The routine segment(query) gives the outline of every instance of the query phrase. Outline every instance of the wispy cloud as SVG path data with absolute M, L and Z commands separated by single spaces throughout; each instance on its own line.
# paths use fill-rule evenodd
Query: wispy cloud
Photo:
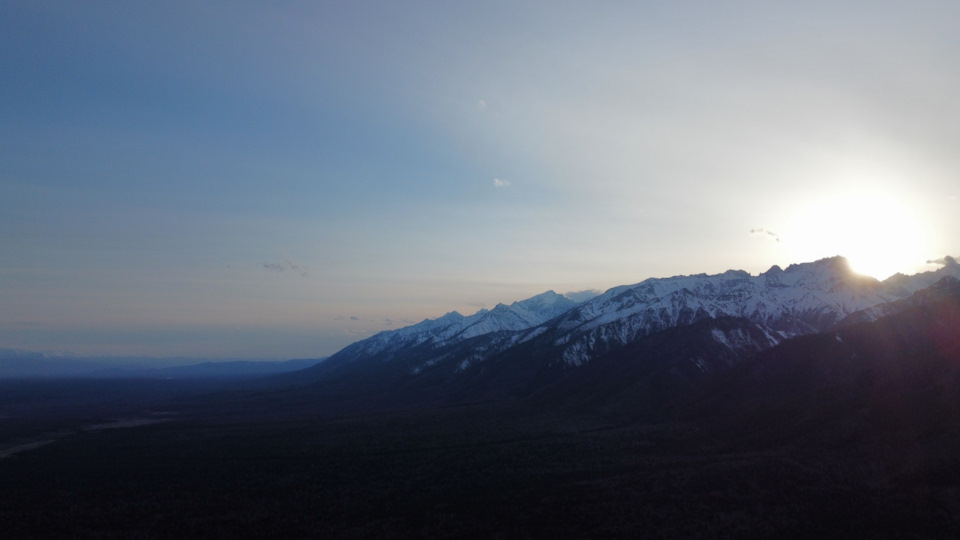
M 506 187 L 511 185 L 511 181 L 503 180 L 499 178 L 494 178 L 493 181 L 493 185 L 496 187 Z
M 306 277 L 308 272 L 308 268 L 298 263 L 284 250 L 283 252 L 284 256 L 284 260 L 289 267 L 293 270 L 301 273 L 301 277 Z
M 488 105 L 486 101 L 482 99 L 478 101 L 478 108 L 482 110 L 487 108 Z
M 375 323 L 380 321 L 373 319 L 361 316 L 352 315 L 350 316 L 338 315 L 332 318 L 336 321 L 344 321 L 366 323 Z M 387 321 L 393 322 L 388 318 L 384 320 Z
M 306 277 L 309 270 L 306 266 L 297 262 L 283 249 L 283 262 L 267 262 L 262 264 L 262 267 L 269 271 L 278 272 L 283 272 L 288 268 L 293 271 L 299 273 L 301 277 Z
M 771 231 L 761 228 L 750 229 L 750 236 L 761 237 L 771 239 L 777 242 L 780 242 L 780 238 L 775 232 Z

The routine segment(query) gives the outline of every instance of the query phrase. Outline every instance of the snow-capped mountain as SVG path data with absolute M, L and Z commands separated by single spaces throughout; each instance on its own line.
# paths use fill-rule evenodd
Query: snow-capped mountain
M 949 275 L 946 277 L 942 277 L 930 286 L 919 290 L 909 296 L 893 302 L 879 304 L 857 312 L 853 313 L 837 323 L 836 327 L 845 326 L 874 321 L 895 315 L 918 306 L 935 302 L 952 296 L 960 298 L 960 279 Z
M 949 276 L 960 279 L 960 265 L 950 258 L 943 269 L 911 276 L 897 275 L 882 282 L 853 272 L 841 256 L 793 265 L 785 269 L 776 266 L 756 276 L 735 269 L 716 275 L 697 275 L 647 279 L 637 284 L 616 287 L 580 304 L 550 291 L 526 300 L 465 316 L 455 312 L 405 328 L 380 333 L 343 349 L 320 367 L 324 369 L 390 363 L 412 376 L 443 372 L 447 377 L 494 367 L 487 361 L 498 357 L 497 366 L 512 362 L 543 366 L 579 366 L 607 356 L 622 357 L 629 346 L 662 331 L 691 326 L 699 344 L 709 339 L 712 352 L 706 356 L 691 352 L 689 360 L 705 371 L 712 369 L 710 354 L 726 365 L 793 337 L 825 330 L 851 314 L 900 300 Z M 724 324 L 690 326 L 708 320 L 726 320 Z
M 778 265 L 757 276 L 733 270 L 717 275 L 681 276 L 663 279 L 649 279 L 635 285 L 616 287 L 568 312 L 555 323 L 561 332 L 554 343 L 562 348 L 562 360 L 568 364 L 579 365 L 599 355 L 658 331 L 689 324 L 707 318 L 732 317 L 745 319 L 764 328 L 772 345 L 791 337 L 824 330 L 852 313 L 904 298 L 948 275 L 960 278 L 960 265 L 950 264 L 937 271 L 908 276 L 898 275 L 882 282 L 853 272 L 844 258 L 835 257 L 808 263 L 791 265 L 784 271 Z
M 395 330 L 381 332 L 367 339 L 353 344 L 333 356 L 331 360 L 352 359 L 377 356 L 381 360 L 390 360 L 404 352 L 422 346 L 438 349 L 455 344 L 467 339 L 496 332 L 517 332 L 540 325 L 570 310 L 577 303 L 551 290 L 533 297 L 507 305 L 500 303 L 491 310 L 483 309 L 472 315 L 466 316 L 454 311 L 436 319 L 428 319 L 411 326 Z

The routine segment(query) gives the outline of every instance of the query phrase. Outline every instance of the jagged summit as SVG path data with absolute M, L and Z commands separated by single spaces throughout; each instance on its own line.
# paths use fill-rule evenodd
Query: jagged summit
M 837 255 L 835 256 L 823 258 L 812 262 L 796 263 L 791 264 L 786 268 L 785 272 L 792 272 L 808 270 L 815 268 L 828 268 L 849 273 L 853 273 L 848 260 L 844 256 Z
M 454 310 L 437 319 L 427 319 L 411 326 L 379 333 L 367 339 L 354 343 L 334 355 L 331 359 L 371 357 L 375 355 L 390 359 L 404 351 L 423 346 L 436 348 L 490 333 L 521 331 L 544 323 L 564 313 L 575 306 L 576 302 L 551 290 L 530 298 L 507 305 L 500 303 L 491 310 L 481 309 L 467 317 Z
M 844 257 L 832 257 L 808 263 L 792 264 L 785 270 L 776 267 L 756 276 L 737 270 L 729 270 L 720 274 L 685 276 L 646 280 L 635 285 L 616 287 L 582 305 L 561 317 L 557 326 L 565 333 L 556 343 L 563 346 L 562 357 L 566 363 L 577 365 L 650 334 L 670 328 L 687 325 L 706 318 L 734 317 L 744 319 L 763 326 L 773 344 L 790 337 L 824 329 L 850 313 L 902 297 L 924 286 L 923 280 L 916 286 L 887 287 L 877 280 L 855 274 Z
M 552 291 L 548 291 L 525 300 L 516 302 L 508 306 L 504 304 L 499 304 L 491 311 L 481 314 L 459 334 L 459 338 L 468 338 L 488 333 L 507 330 L 512 331 L 518 331 L 536 326 L 564 313 L 574 306 L 575 302 Z
M 559 294 L 552 290 L 547 291 L 522 301 L 515 302 L 513 305 L 520 305 L 527 309 L 533 309 L 539 307 L 543 307 L 555 305 L 559 303 L 566 305 L 568 298 Z

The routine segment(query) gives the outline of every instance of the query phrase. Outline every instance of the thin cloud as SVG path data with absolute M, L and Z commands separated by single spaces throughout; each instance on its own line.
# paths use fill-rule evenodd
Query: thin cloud
M 306 277 L 309 270 L 306 266 L 297 262 L 284 250 L 283 253 L 283 262 L 271 262 L 263 263 L 262 266 L 267 270 L 275 272 L 283 272 L 288 268 L 293 271 L 299 273 L 301 277 Z
M 308 271 L 307 267 L 298 263 L 284 250 L 283 252 L 284 256 L 284 260 L 289 267 L 293 270 L 301 273 L 301 277 L 306 277 Z
M 484 100 L 482 99 L 478 101 L 478 108 L 482 110 L 487 108 L 487 102 Z
M 333 317 L 333 320 L 338 321 L 344 321 L 366 323 L 378 323 L 382 322 L 385 324 L 391 324 L 394 322 L 388 318 L 383 319 L 382 321 L 378 319 L 373 319 L 361 316 L 351 315 L 353 316 L 336 315 L 338 316 Z
M 766 238 L 771 239 L 777 242 L 781 242 L 779 236 L 775 233 L 771 231 L 761 228 L 750 229 L 750 236 L 757 236 Z
M 499 178 L 494 178 L 493 181 L 493 185 L 496 187 L 506 187 L 511 185 L 511 181 L 503 180 Z

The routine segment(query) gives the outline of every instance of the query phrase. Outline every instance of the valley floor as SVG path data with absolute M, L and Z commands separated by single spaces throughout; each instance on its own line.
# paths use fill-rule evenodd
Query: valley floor
M 217 406 L 205 407 L 194 391 L 159 392 L 151 399 L 103 401 L 112 391 L 122 395 L 123 387 L 97 387 L 95 399 L 83 391 L 73 392 L 73 406 L 61 397 L 69 385 L 49 394 L 57 406 L 36 402 L 32 434 L 29 419 L 1 398 L 0 445 L 39 443 L 53 429 L 61 436 L 0 459 L 0 518 L 6 538 L 61 537 L 83 538 L 178 537 L 627 537 L 958 537 L 959 494 L 953 479 L 899 476 L 875 446 L 825 444 L 799 438 L 787 441 L 727 437 L 702 425 L 642 421 L 596 414 L 559 414 L 534 410 L 522 403 L 485 404 L 385 414 L 327 417 L 313 407 L 287 408 L 267 414 L 245 408 L 226 394 L 217 394 Z M 115 429 L 83 428 L 161 412 L 166 422 L 114 425 Z

